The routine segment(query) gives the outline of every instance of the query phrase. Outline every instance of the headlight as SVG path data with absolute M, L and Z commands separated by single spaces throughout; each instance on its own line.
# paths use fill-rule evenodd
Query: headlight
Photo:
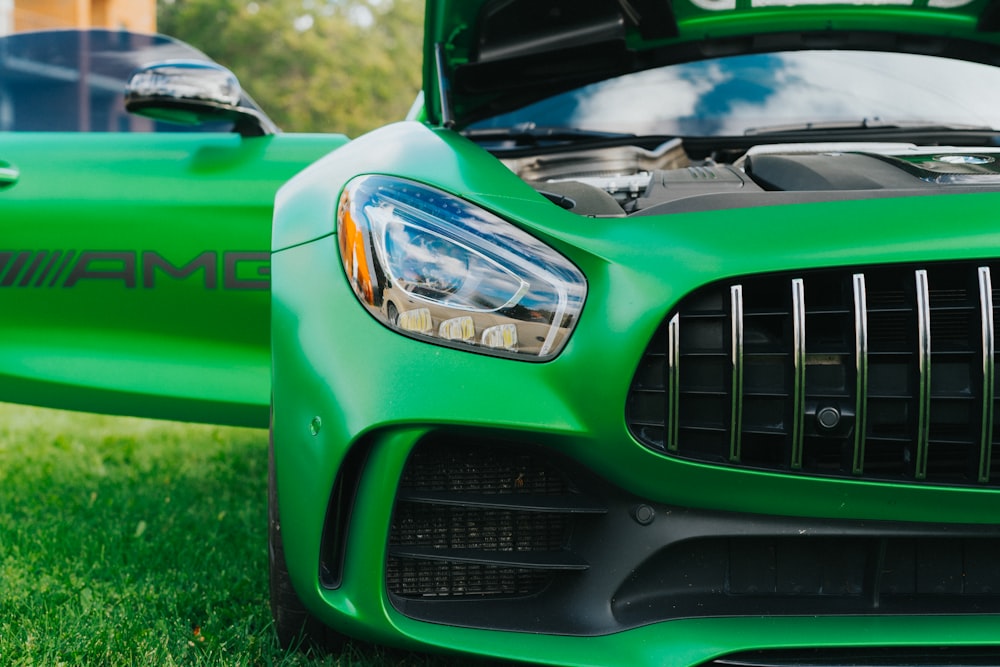
M 586 281 L 578 269 L 551 248 L 515 226 L 482 209 L 439 190 L 394 178 L 368 175 L 349 182 L 342 195 L 337 216 L 338 240 L 343 266 L 356 295 L 372 315 L 394 330 L 433 342 L 489 354 L 546 359 L 556 356 L 565 344 L 579 316 L 586 294 Z

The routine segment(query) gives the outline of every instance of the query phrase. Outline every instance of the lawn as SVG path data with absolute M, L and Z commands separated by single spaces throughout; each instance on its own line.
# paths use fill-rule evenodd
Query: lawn
M 267 435 L 264 431 L 90 415 L 0 404 L 0 665 L 441 665 L 441 659 L 349 646 L 342 655 L 320 656 L 278 648 L 270 623 L 267 586 L 266 514 Z

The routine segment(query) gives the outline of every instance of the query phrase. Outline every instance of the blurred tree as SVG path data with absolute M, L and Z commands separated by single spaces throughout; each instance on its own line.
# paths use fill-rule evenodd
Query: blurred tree
M 247 90 L 283 130 L 299 132 L 343 132 L 353 136 L 405 116 L 421 84 L 423 0 L 158 0 L 158 29 L 193 45 L 233 71 Z

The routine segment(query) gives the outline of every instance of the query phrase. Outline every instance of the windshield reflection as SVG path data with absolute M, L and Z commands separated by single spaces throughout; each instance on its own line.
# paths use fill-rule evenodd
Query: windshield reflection
M 810 123 L 875 121 L 1000 127 L 1000 68 L 942 58 L 909 54 L 851 51 L 802 51 L 738 56 L 681 64 L 632 74 L 591 85 L 476 124 L 472 128 L 503 128 L 530 121 L 545 127 L 570 127 L 595 131 L 692 136 L 742 135 L 749 130 Z

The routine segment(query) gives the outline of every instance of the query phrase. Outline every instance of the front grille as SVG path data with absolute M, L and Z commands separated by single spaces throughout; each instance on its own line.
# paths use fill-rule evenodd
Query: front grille
M 792 274 L 754 276 L 710 285 L 686 297 L 659 330 L 644 355 L 632 383 L 625 413 L 631 432 L 642 444 L 668 455 L 712 463 L 794 473 L 917 483 L 1000 486 L 1000 456 L 996 451 L 996 299 L 991 277 L 1000 264 L 972 262 L 812 271 Z
M 538 594 L 558 573 L 585 570 L 588 564 L 569 550 L 575 516 L 607 511 L 576 491 L 566 474 L 537 452 L 514 445 L 452 441 L 426 441 L 418 445 L 408 461 L 398 489 L 390 534 L 386 579 L 389 592 L 404 599 L 443 599 L 520 597 Z

